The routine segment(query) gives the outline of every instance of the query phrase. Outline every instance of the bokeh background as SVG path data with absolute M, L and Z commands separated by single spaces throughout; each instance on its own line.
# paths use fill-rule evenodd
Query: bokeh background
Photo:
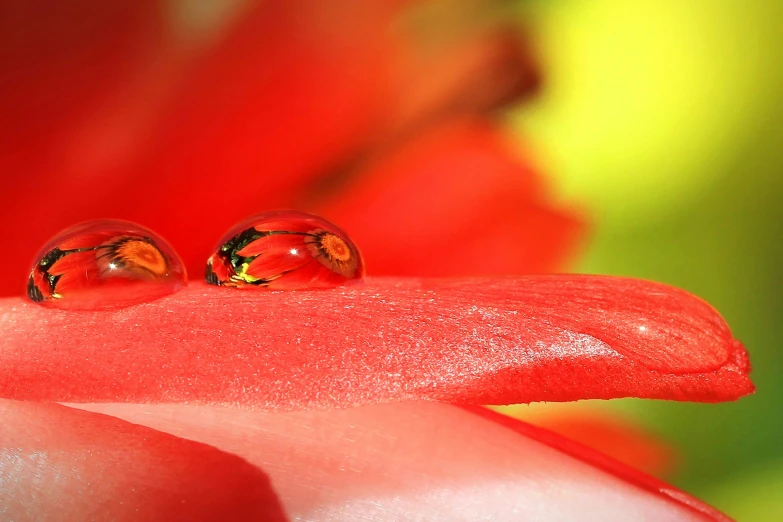
M 679 286 L 705 298 L 720 311 L 750 351 L 758 393 L 733 404 L 704 405 L 632 400 L 507 407 L 501 411 L 530 420 L 589 418 L 619 419 L 657 441 L 668 465 L 648 468 L 742 521 L 783 520 L 783 332 L 781 286 L 783 207 L 783 3 L 778 0 L 459 0 L 293 2 L 270 13 L 309 11 L 293 25 L 261 19 L 258 31 L 267 31 L 269 48 L 254 48 L 253 30 L 231 37 L 233 27 L 255 12 L 257 4 L 284 5 L 273 0 L 188 0 L 117 2 L 115 8 L 82 0 L 65 2 L 8 2 L 0 8 L 0 171 L 5 207 L 0 213 L 6 237 L 0 248 L 11 273 L 0 281 L 4 296 L 22 289 L 25 268 L 36 247 L 65 224 L 105 214 L 146 223 L 156 215 L 155 227 L 189 260 L 206 259 L 204 246 L 180 241 L 187 235 L 217 237 L 250 209 L 292 200 L 335 216 L 350 205 L 334 196 L 364 171 L 386 180 L 382 157 L 449 115 L 490 118 L 532 167 L 518 172 L 545 181 L 549 200 L 586 223 L 581 241 L 572 242 L 573 230 L 547 243 L 551 259 L 571 256 L 564 270 L 648 278 Z M 510 251 L 490 272 L 529 271 L 554 267 L 552 260 Z M 402 36 L 402 50 L 391 64 L 376 60 L 376 33 L 388 30 Z M 346 61 L 302 62 L 287 70 L 285 60 L 312 56 L 303 50 L 317 38 L 324 43 L 325 52 L 346 53 Z M 456 170 L 425 190 L 458 194 L 470 174 L 446 162 L 434 167 Z M 264 105 L 249 103 L 256 70 L 287 72 L 277 88 L 264 78 Z M 543 211 L 527 222 L 526 241 L 541 242 L 554 218 Z M 514 209 L 482 216 L 481 231 L 503 230 Z M 406 159 L 419 169 L 407 186 L 421 189 L 429 173 L 413 151 Z M 387 263 L 379 256 L 375 265 L 383 273 L 416 273 L 416 265 Z M 225 112 L 210 93 L 238 99 L 238 113 Z M 234 198 L 238 204 L 211 215 L 210 198 Z M 354 194 L 353 209 L 360 207 L 362 195 L 384 190 L 382 181 Z M 188 202 L 160 218 L 161 210 L 173 197 Z M 401 241 L 390 259 L 399 261 L 410 247 Z M 232 38 L 234 53 L 209 53 Z M 266 192 L 246 197 L 262 177 Z M 434 147 L 451 140 L 447 134 L 428 143 Z M 509 181 L 509 195 L 526 190 Z M 371 236 L 358 240 L 372 251 Z M 208 65 L 192 67 L 203 54 Z M 259 67 L 256 60 L 283 61 Z M 444 221 L 457 217 L 444 207 Z M 166 176 L 175 170 L 190 178 Z M 291 41 L 292 52 L 279 51 Z M 260 147 L 266 155 L 250 157 Z
M 574 270 L 649 278 L 685 288 L 709 301 L 721 312 L 750 351 L 757 394 L 734 403 L 709 406 L 634 400 L 612 401 L 599 406 L 619 410 L 664 436 L 680 453 L 680 461 L 670 480 L 742 521 L 771 521 L 783 518 L 783 316 L 783 245 L 780 240 L 783 227 L 783 40 L 780 33 L 783 3 L 778 1 L 690 0 L 686 1 L 559 0 L 521 3 L 519 13 L 534 30 L 547 81 L 539 99 L 510 116 L 509 125 L 531 137 L 546 159 L 547 171 L 556 178 L 561 197 L 586 203 L 595 217 L 592 237 Z

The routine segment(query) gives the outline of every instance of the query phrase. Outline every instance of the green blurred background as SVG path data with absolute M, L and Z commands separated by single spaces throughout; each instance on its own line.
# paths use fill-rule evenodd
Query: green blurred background
M 732 404 L 706 405 L 634 400 L 588 403 L 586 407 L 619 410 L 674 444 L 683 458 L 671 481 L 742 521 L 783 521 L 783 352 L 779 340 L 783 335 L 781 288 L 783 197 L 783 8 L 781 0 L 633 0 L 543 0 L 518 3 L 519 17 L 532 32 L 546 71 L 546 86 L 540 97 L 511 116 L 509 124 L 537 153 L 546 170 L 555 176 L 560 197 L 583 206 L 595 221 L 594 233 L 576 266 L 577 271 L 624 275 L 653 279 L 682 287 L 710 301 L 723 315 L 750 351 L 757 394 Z

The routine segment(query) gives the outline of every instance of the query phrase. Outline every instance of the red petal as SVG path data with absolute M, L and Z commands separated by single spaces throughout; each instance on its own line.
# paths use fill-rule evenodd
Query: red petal
M 213 243 L 235 222 L 264 210 L 291 206 L 309 182 L 364 144 L 366 135 L 376 127 L 382 110 L 379 98 L 384 84 L 389 42 L 382 36 L 391 16 L 389 7 L 378 3 L 364 4 L 362 9 L 347 1 L 338 9 L 331 0 L 305 4 L 278 0 L 254 3 L 226 37 L 195 68 L 175 105 L 163 117 L 152 145 L 137 165 L 137 185 L 131 188 L 139 197 L 121 196 L 126 205 L 143 201 L 145 206 L 133 210 L 135 219 L 154 227 L 173 244 L 193 274 L 201 274 Z M 205 209 L 209 209 L 210 220 L 203 220 Z
M 274 522 L 287 520 L 266 475 L 240 458 L 220 451 L 210 446 L 186 440 L 110 417 L 84 412 L 58 405 L 0 401 L 0 512 L 3 520 L 56 520 L 65 522 L 91 520 L 98 514 L 100 520 L 165 522 L 172 521 L 259 520 Z
M 537 174 L 519 158 L 498 131 L 486 122 L 472 121 L 455 123 L 436 129 L 370 166 L 355 183 L 315 209 L 346 230 L 362 251 L 369 272 L 375 275 L 464 276 L 531 273 L 551 271 L 566 261 L 583 227 L 573 213 L 559 208 L 546 199 Z
M 164 10 L 160 2 L 149 0 L 122 0 L 96 3 L 90 0 L 59 2 L 33 2 L 10 0 L 0 6 L 0 121 L 14 123 L 0 126 L 0 170 L 3 174 L 2 204 L 0 208 L 0 225 L 5 230 L 0 247 L 0 296 L 20 292 L 34 253 L 56 232 L 83 219 L 108 217 L 116 207 L 115 189 L 137 204 L 144 199 L 128 189 L 137 173 L 117 172 L 119 166 L 129 163 L 145 132 L 154 127 L 181 65 L 182 52 L 165 28 Z
M 16 299 L 0 300 L 0 396 L 27 400 L 85 402 L 160 402 L 233 403 L 255 408 L 280 409 L 342 406 L 410 399 L 426 399 L 483 404 L 500 404 L 630 396 L 711 402 L 735 399 L 752 391 L 746 352 L 717 313 L 704 302 L 680 290 L 654 283 L 621 278 L 581 276 L 535 276 L 512 279 L 436 280 L 372 279 L 364 284 L 312 292 L 254 292 L 193 285 L 176 294 L 151 303 L 110 312 L 58 312 Z
M 258 413 L 225 408 L 158 405 L 89 404 L 80 406 L 211 445 L 237 455 L 269 473 L 285 509 L 292 519 L 319 521 L 409 520 L 488 521 L 559 520 L 711 520 L 728 521 L 727 517 L 682 492 L 617 463 L 608 463 L 587 448 L 563 445 L 558 438 L 547 438 L 542 431 L 505 417 L 502 422 L 443 404 L 417 402 L 369 406 L 329 412 Z
M 24 186 L 31 189 L 27 197 L 9 202 L 23 208 L 35 195 L 42 196 L 50 182 L 62 181 L 63 174 L 78 174 L 70 170 L 73 150 L 65 145 L 76 148 L 82 144 L 72 136 L 89 127 L 119 98 L 125 98 L 129 84 L 141 93 L 151 95 L 135 77 L 156 72 L 148 60 L 151 49 L 156 49 L 158 59 L 169 58 L 164 33 L 163 11 L 157 2 L 149 0 L 118 0 L 97 5 L 89 0 L 75 0 L 48 5 L 20 0 L 7 0 L 0 9 L 0 40 L 4 56 L 0 64 L 0 120 L 14 124 L 0 126 L 0 165 L 8 175 L 4 180 L 4 189 L 17 191 Z M 123 138 L 115 133 L 111 136 L 95 135 L 90 154 L 97 155 L 95 139 L 102 146 L 111 147 Z M 38 175 L 37 185 L 29 179 L 31 171 Z M 88 180 L 83 178 L 71 180 L 81 184 Z M 127 121 L 130 108 L 124 107 Z M 104 133 L 118 130 L 103 128 Z

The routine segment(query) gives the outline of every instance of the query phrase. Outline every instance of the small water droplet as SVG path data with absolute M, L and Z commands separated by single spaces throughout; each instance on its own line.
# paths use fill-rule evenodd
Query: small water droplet
M 321 217 L 298 211 L 285 210 L 265 213 L 246 220 L 233 227 L 221 240 L 207 263 L 206 281 L 211 284 L 230 287 L 263 288 L 274 290 L 290 290 L 314 288 L 329 288 L 361 280 L 364 274 L 364 266 L 360 253 L 354 244 L 341 229 Z
M 134 223 L 118 220 L 96 220 L 76 225 L 57 234 L 38 252 L 28 280 L 27 294 L 30 299 L 43 305 L 66 309 L 91 310 L 122 307 L 150 301 L 175 292 L 187 283 L 185 266 L 170 245 L 152 231 Z

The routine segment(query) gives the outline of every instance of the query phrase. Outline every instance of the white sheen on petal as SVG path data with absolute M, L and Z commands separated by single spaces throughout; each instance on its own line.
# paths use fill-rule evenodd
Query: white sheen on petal
M 259 413 L 225 408 L 170 405 L 84 404 L 75 407 L 107 414 L 193 440 L 204 442 L 240 456 L 268 473 L 289 517 L 294 521 L 332 522 L 373 521 L 494 521 L 667 521 L 704 520 L 699 513 L 629 483 L 502 426 L 455 407 L 437 403 L 418 402 L 367 406 L 337 411 L 304 411 L 288 413 Z

